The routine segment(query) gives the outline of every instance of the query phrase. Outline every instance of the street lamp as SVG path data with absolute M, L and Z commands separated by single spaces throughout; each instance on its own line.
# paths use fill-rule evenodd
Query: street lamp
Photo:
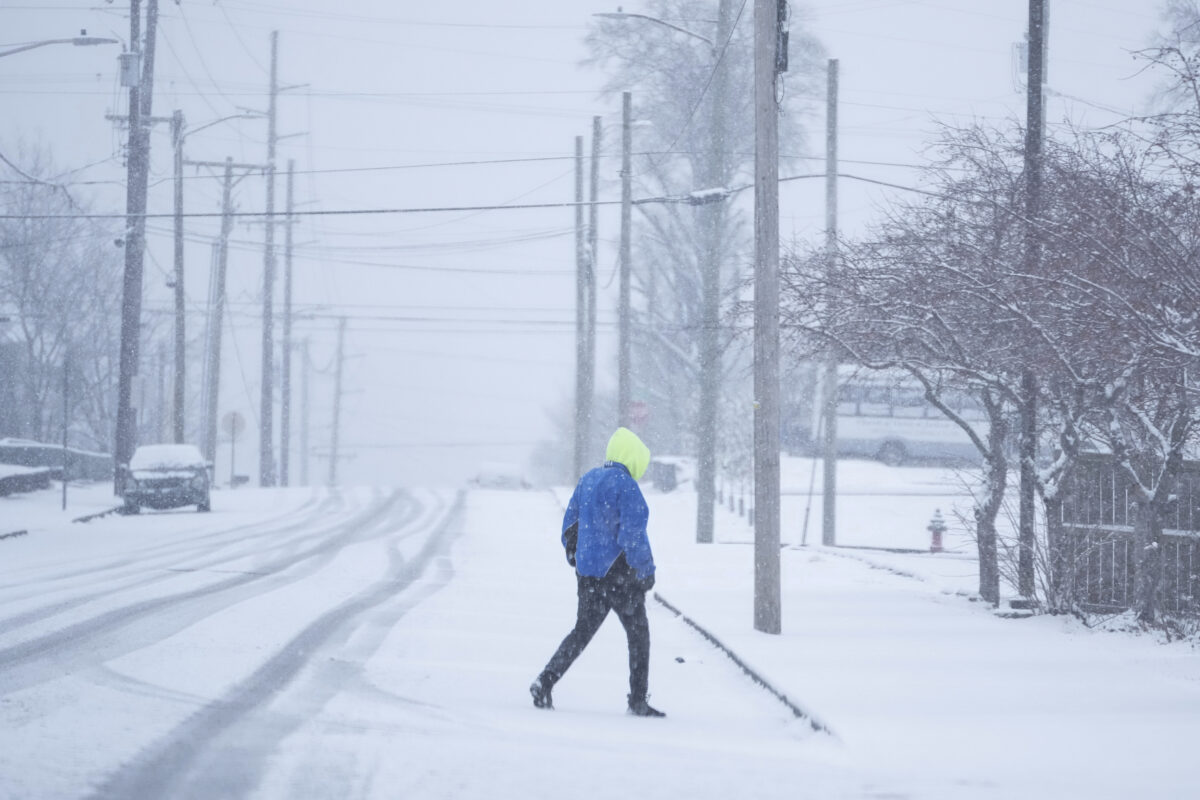
M 71 44 L 75 46 L 90 46 L 104 44 L 121 44 L 119 40 L 110 38 L 87 36 L 85 31 L 81 31 L 81 35 L 73 38 L 52 39 L 29 43 L 6 50 L 0 52 L 0 57 L 6 56 L 33 49 L 56 44 Z
M 651 16 L 641 14 L 619 11 L 617 12 L 603 12 L 595 13 L 591 16 L 616 19 L 633 18 L 641 19 L 664 26 L 691 37 L 696 38 L 707 43 L 710 47 L 715 49 L 715 45 L 713 41 L 707 37 L 690 30 Z

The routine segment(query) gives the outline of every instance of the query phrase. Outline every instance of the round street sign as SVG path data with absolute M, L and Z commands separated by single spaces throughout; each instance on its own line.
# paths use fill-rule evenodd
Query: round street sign
M 230 438 L 235 439 L 244 431 L 245 425 L 245 419 L 238 411 L 228 411 L 222 418 L 222 429 Z

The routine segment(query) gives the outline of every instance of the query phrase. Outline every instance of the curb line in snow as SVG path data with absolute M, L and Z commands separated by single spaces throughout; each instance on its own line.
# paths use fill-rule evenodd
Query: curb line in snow
M 85 522 L 117 512 L 122 508 L 119 506 L 103 511 L 83 516 L 73 519 L 72 522 L 79 523 Z M 28 534 L 28 530 L 18 530 L 0 534 L 0 540 L 20 537 Z
M 119 512 L 122 508 L 122 506 L 117 506 L 112 508 L 102 511 L 86 515 L 73 519 L 72 522 L 77 523 L 85 523 L 95 519 L 103 517 L 113 513 Z
M 745 674 L 784 704 L 797 718 L 806 720 L 814 731 L 826 733 L 834 738 L 838 738 L 829 727 L 792 701 L 782 692 L 771 684 L 755 670 L 747 664 L 733 651 L 710 632 L 670 603 L 658 593 L 653 592 L 654 599 L 703 636 L 707 640 L 737 665 Z

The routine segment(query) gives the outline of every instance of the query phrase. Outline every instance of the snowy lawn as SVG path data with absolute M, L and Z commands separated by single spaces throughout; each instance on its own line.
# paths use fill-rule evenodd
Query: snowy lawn
M 34 532 L 44 531 L 64 526 L 73 519 L 111 509 L 120 505 L 120 498 L 114 496 L 112 484 L 108 482 L 73 482 L 68 485 L 66 509 L 63 509 L 63 495 L 61 482 L 52 482 L 52 488 L 0 497 L 0 535 L 15 530 Z M 18 471 L 31 471 L 27 468 L 0 465 L 0 471 L 14 474 Z

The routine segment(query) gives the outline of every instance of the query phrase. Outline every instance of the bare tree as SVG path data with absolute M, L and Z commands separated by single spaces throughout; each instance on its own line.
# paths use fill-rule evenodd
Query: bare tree
M 1112 454 L 1129 479 L 1135 494 L 1134 537 L 1137 584 L 1135 602 L 1140 619 L 1154 623 L 1160 576 L 1161 526 L 1183 455 L 1197 425 L 1189 378 L 1200 352 L 1200 325 L 1193 299 L 1200 290 L 1200 215 L 1188 184 L 1163 173 L 1155 147 L 1147 148 L 1119 134 L 1089 136 L 1072 150 L 1059 152 L 1057 178 L 1061 198 L 1056 239 L 1056 279 L 1049 291 L 1078 309 L 1071 320 L 1061 320 L 1057 334 L 1072 358 L 1060 361 L 1070 380 L 1064 388 L 1086 407 L 1074 415 L 1082 434 Z
M 68 421 L 75 444 L 91 449 L 107 450 L 111 443 L 113 420 L 112 398 L 120 288 L 120 270 L 114 232 L 96 221 L 79 218 L 86 209 L 61 186 L 35 176 L 54 172 L 45 153 L 23 153 L 22 163 L 33 165 L 19 174 L 23 179 L 0 187 L 0 207 L 9 218 L 0 221 L 0 306 L 10 318 L 8 338 L 18 344 L 20 354 L 14 376 L 18 387 L 22 436 L 42 441 L 57 441 L 61 435 L 63 370 L 69 361 L 72 419 Z
M 634 374 L 636 390 L 654 408 L 650 434 L 660 446 L 697 454 L 697 540 L 711 541 L 717 451 L 724 423 L 719 422 L 723 386 L 736 371 L 730 351 L 743 345 L 722 322 L 735 298 L 749 245 L 746 220 L 732 203 L 734 185 L 750 182 L 753 147 L 753 35 L 746 3 L 733 0 L 649 0 L 645 14 L 600 15 L 587 39 L 593 65 L 610 72 L 606 92 L 633 91 L 638 126 L 636 176 L 642 191 L 652 195 L 689 196 L 701 191 L 706 202 L 696 205 L 642 206 L 634 269 L 636 290 L 641 297 Z M 783 142 L 800 145 L 797 109 L 820 91 L 820 49 L 794 11 L 790 40 L 791 70 L 781 118 Z

